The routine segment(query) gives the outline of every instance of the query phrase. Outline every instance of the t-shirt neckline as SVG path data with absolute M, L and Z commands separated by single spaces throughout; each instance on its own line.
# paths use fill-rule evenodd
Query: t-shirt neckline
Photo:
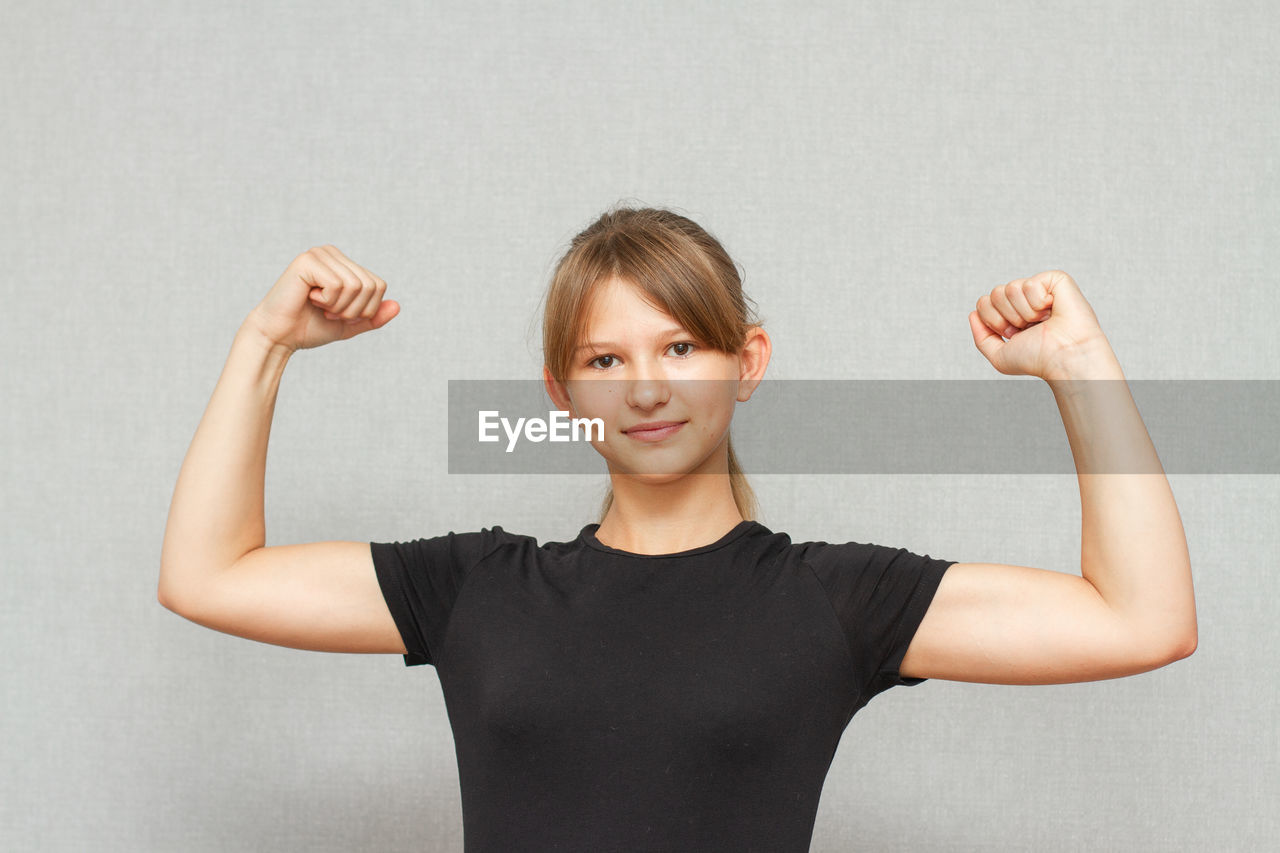
M 603 544 L 596 538 L 595 534 L 599 527 L 599 523 L 591 523 L 582 528 L 579 539 L 593 549 L 614 555 L 637 559 L 666 559 L 698 555 L 722 548 L 756 527 L 757 522 L 744 519 L 714 542 L 683 551 L 661 554 L 641 554 L 614 548 Z

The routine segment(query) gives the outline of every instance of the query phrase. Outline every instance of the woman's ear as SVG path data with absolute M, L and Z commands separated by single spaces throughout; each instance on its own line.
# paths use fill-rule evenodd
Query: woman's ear
M 544 384 L 548 395 L 556 406 L 557 410 L 570 411 L 570 417 L 574 417 L 571 406 L 571 400 L 567 390 L 563 384 L 554 378 L 548 366 L 544 364 L 543 371 Z
M 752 326 L 747 332 L 743 348 L 739 355 L 739 402 L 747 401 L 763 377 L 771 356 L 771 340 L 761 326 Z

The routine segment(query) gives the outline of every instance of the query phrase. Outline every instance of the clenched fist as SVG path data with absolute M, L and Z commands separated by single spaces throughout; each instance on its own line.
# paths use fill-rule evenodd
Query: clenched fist
M 291 262 L 266 296 L 252 311 L 248 320 L 271 341 L 293 350 L 313 348 L 381 327 L 398 314 L 400 306 L 397 302 L 383 299 L 387 283 L 347 257 L 333 245 L 326 244 L 303 252 Z
M 970 325 L 976 347 L 1000 373 L 1008 375 L 1026 374 L 1045 378 L 1065 359 L 1075 352 L 1101 345 L 1109 347 L 1095 314 L 1071 276 L 1060 270 L 1051 270 L 999 286 L 979 298 L 975 310 L 969 313 Z

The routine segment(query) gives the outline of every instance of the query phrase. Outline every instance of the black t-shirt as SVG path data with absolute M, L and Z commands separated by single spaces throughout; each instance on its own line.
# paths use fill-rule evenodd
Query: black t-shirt
M 370 543 L 378 581 L 405 644 L 404 664 L 436 666 L 455 741 L 467 851 L 807 851 L 823 783 L 843 731 L 855 712 L 881 691 L 926 680 L 902 678 L 896 670 L 950 562 L 870 543 L 795 542 L 755 521 L 743 521 L 714 543 L 669 555 L 640 555 L 604 546 L 590 523 L 570 542 L 544 542 L 495 527 L 404 542 Z

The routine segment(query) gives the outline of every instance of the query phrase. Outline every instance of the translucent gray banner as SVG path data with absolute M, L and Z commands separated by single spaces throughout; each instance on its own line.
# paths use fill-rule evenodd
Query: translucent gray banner
M 559 413 L 540 380 L 448 380 L 448 471 L 452 474 L 600 474 L 608 471 L 602 452 L 639 472 L 661 474 L 689 464 L 698 448 L 709 449 L 698 428 L 705 424 L 708 404 L 733 413 L 730 436 L 739 461 L 747 474 L 1067 474 L 1084 473 L 1254 474 L 1280 474 L 1280 380 L 1075 380 L 1053 388 L 1037 378 L 1012 377 L 986 380 L 764 380 L 747 402 L 735 402 L 736 383 L 702 380 L 669 380 L 659 384 L 590 379 L 574 387 L 575 406 L 581 416 L 599 415 L 589 441 L 580 423 L 576 437 L 567 413 Z M 674 434 L 659 441 L 643 442 L 620 430 L 653 420 L 689 421 Z M 1082 426 L 1076 456 L 1069 444 L 1060 407 Z M 1158 456 L 1145 451 L 1144 424 Z

